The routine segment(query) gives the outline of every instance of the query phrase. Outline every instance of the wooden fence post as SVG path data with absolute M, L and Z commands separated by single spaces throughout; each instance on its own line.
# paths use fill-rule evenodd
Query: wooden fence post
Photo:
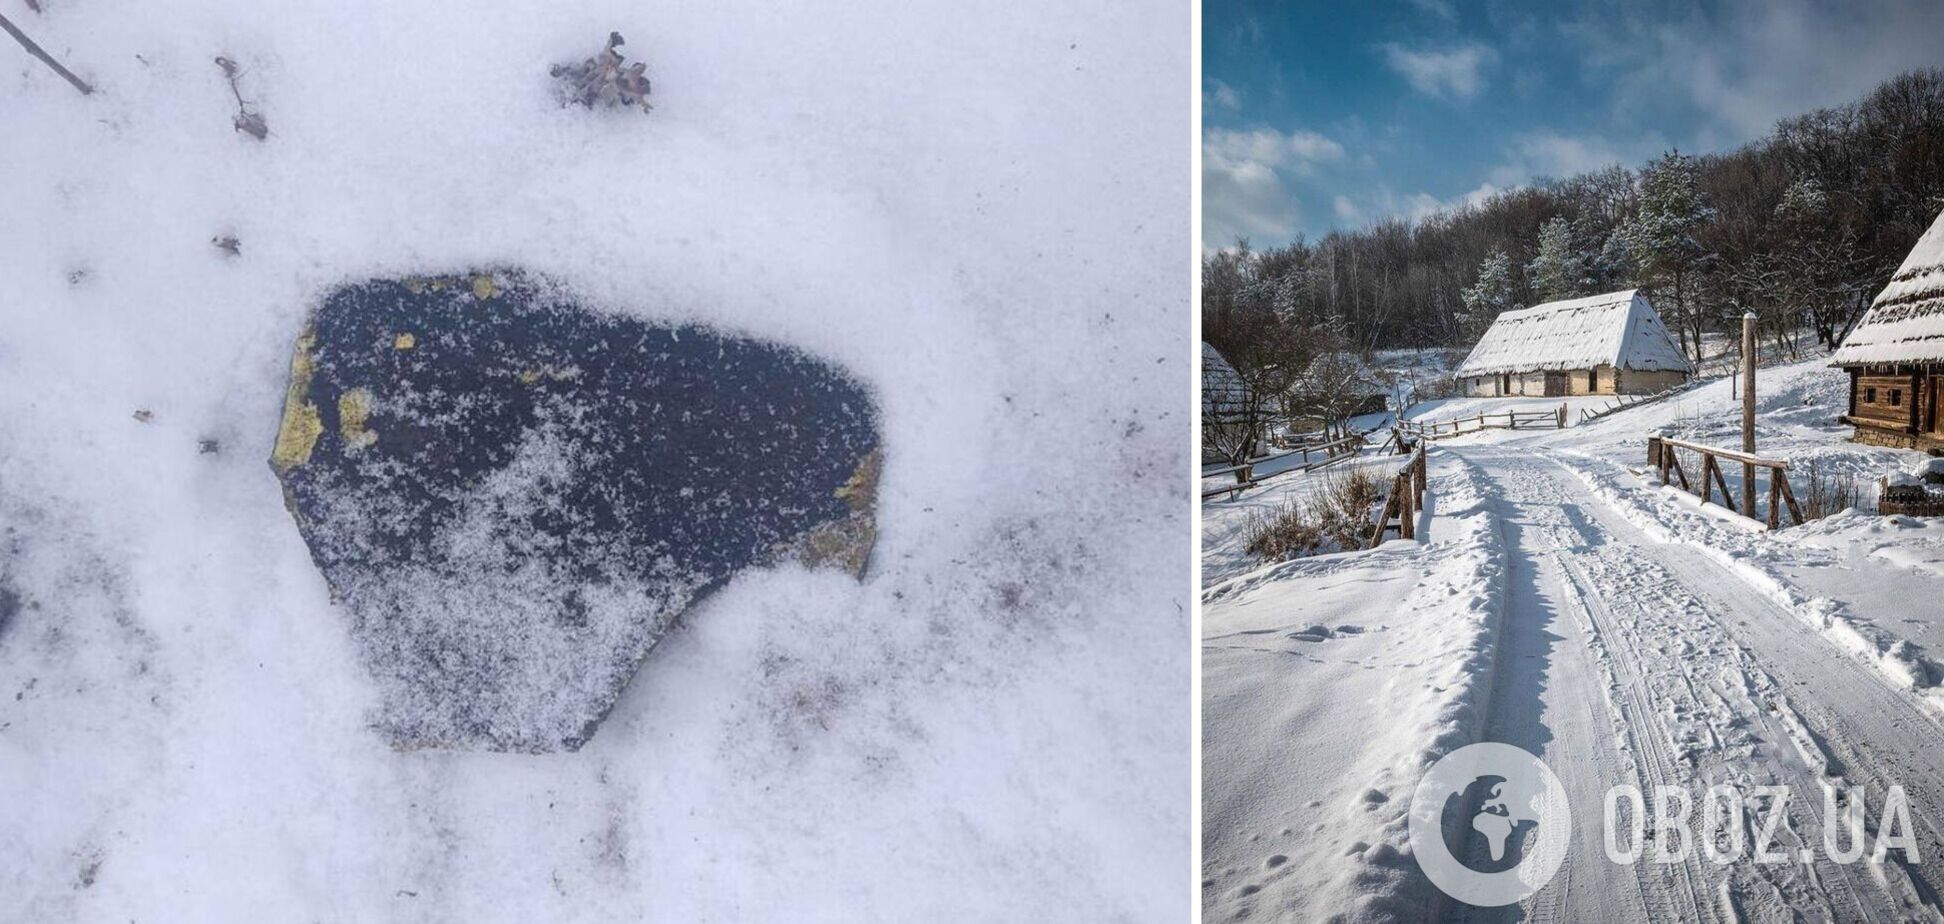
M 1415 519 L 1410 478 L 1406 475 L 1400 475 L 1396 480 L 1393 489 L 1400 497 L 1400 525 L 1399 529 L 1400 539 L 1415 539 Z
M 1774 473 L 1780 485 L 1780 490 L 1790 512 L 1795 525 L 1800 525 L 1804 522 L 1802 512 L 1792 492 L 1786 473 L 1786 469 L 1779 469 Z

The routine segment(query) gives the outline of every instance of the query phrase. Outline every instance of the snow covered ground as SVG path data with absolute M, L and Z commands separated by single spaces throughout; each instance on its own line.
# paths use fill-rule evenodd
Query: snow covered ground
M 1203 906 L 1212 921 L 1344 914 L 1352 919 L 1411 920 L 1433 917 L 1540 920 L 1934 920 L 1944 876 L 1944 709 L 1938 653 L 1944 652 L 1944 523 L 1852 513 L 1772 533 L 1644 477 L 1646 436 L 1659 433 L 1722 446 L 1739 445 L 1739 407 L 1725 380 L 1564 431 L 1488 431 L 1438 442 L 1425 541 L 1243 571 L 1204 589 L 1204 782 L 1210 809 L 1204 829 Z M 1574 841 L 1560 874 L 1523 904 L 1491 914 L 1441 899 L 1419 873 L 1402 822 L 1415 781 L 1436 757 L 1474 739 L 1510 742 L 1541 756 L 1561 778 L 1573 805 Z M 1695 793 L 1719 783 L 1789 785 L 1794 793 L 1776 844 L 1790 853 L 1816 844 L 1813 862 L 1713 864 L 1697 851 L 1682 863 L 1615 865 L 1602 852 L 1602 798 L 1612 784 L 1675 785 Z M 1843 374 L 1815 361 L 1763 370 L 1758 395 L 1760 453 L 1862 478 L 1913 465 L 1919 454 L 1845 443 Z M 1909 793 L 1919 860 L 1841 865 L 1823 858 L 1822 783 L 1866 784 L 1878 800 L 1892 783 Z M 1225 562 L 1219 505 L 1204 505 L 1205 562 Z M 1341 621 L 1366 630 L 1310 642 L 1302 627 Z
M 85 98 L 8 42 L 0 42 L 0 170 L 9 180 L 0 258 L 0 919 L 30 921 L 1023 920 L 1178 920 L 1192 904 L 1189 867 L 1189 579 L 1184 471 L 1192 354 L 1182 329 L 1191 256 L 1187 8 L 1176 2 L 1092 5 L 588 3 L 192 2 L 154 10 L 63 1 L 6 13 L 99 89 Z M 878 546 L 866 580 L 785 568 L 747 574 L 702 604 L 656 648 L 596 737 L 576 754 L 395 753 L 366 725 L 373 691 L 268 468 L 293 340 L 321 293 L 348 280 L 507 265 L 562 279 L 590 305 L 797 345 L 866 381 L 884 415 Z M 613 29 L 653 80 L 653 114 L 560 107 L 547 69 L 594 54 Z M 219 54 L 239 62 L 241 91 L 269 125 L 264 142 L 239 133 Z M 1092 453 L 1077 478 L 1067 446 Z

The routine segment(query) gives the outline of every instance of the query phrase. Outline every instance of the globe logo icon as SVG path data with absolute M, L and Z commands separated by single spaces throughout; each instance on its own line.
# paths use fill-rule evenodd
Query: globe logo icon
M 1571 821 L 1566 795 L 1556 776 L 1540 759 L 1515 746 L 1488 741 L 1468 746 L 1446 755 L 1430 768 L 1415 791 L 1409 814 L 1409 836 L 1417 861 L 1433 884 L 1452 897 L 1475 906 L 1494 907 L 1515 903 L 1539 891 L 1562 865 L 1570 841 Z

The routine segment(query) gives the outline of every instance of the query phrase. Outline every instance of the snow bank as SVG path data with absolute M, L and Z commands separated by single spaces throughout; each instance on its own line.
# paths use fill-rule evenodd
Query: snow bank
M 1476 468 L 1451 453 L 1432 450 L 1423 539 L 1267 566 L 1204 590 L 1204 912 L 1207 916 L 1314 918 L 1336 913 L 1358 920 L 1422 920 L 1439 899 L 1413 859 L 1406 828 L 1410 793 L 1426 768 L 1444 754 L 1480 738 L 1497 668 L 1497 640 L 1504 611 L 1503 538 Z M 1309 625 L 1349 620 L 1348 629 L 1320 636 Z
M 0 93 L 10 221 L 0 222 L 0 508 L 7 531 L 0 581 L 17 600 L 0 634 L 0 878 L 9 911 L 30 920 L 263 919 L 390 920 L 879 920 L 1181 917 L 1187 898 L 1188 686 L 1187 441 L 1192 353 L 1180 332 L 1190 263 L 1186 8 L 1152 1 L 1117 10 L 996 4 L 774 5 L 239 3 L 191 0 L 154 16 L 80 2 L 10 16 L 100 89 L 85 98 L 12 48 Z M 291 342 L 320 294 L 345 280 L 518 264 L 615 310 L 789 344 L 855 372 L 881 400 L 885 454 L 876 563 L 865 581 L 786 568 L 746 575 L 700 605 L 656 647 L 594 741 L 575 755 L 395 754 L 366 726 L 372 692 L 268 469 Z M 560 107 L 548 67 L 592 55 L 613 29 L 650 68 L 654 113 Z M 240 87 L 270 128 L 263 142 L 232 130 L 236 106 L 215 55 L 241 64 Z M 1085 478 L 1064 449 L 1087 447 Z
M 1655 541 L 1682 544 L 1717 562 L 1838 646 L 1877 668 L 1892 684 L 1915 691 L 1939 709 L 1944 709 L 1944 670 L 1909 641 L 1853 613 L 1846 603 L 1824 596 L 1812 596 L 1797 588 L 1782 571 L 1791 562 L 1787 551 L 1776 546 L 1775 538 L 1746 519 L 1717 508 L 1697 507 L 1693 496 L 1668 486 L 1642 484 L 1623 468 L 1584 456 L 1562 453 L 1559 458 L 1594 493 Z

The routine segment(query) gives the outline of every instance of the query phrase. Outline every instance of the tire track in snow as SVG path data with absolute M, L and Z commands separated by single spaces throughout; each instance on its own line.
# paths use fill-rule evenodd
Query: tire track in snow
M 1823 756 L 1833 780 L 1868 786 L 1871 797 L 1880 800 L 1890 784 L 1900 785 L 1908 796 L 1921 862 L 1908 865 L 1893 851 L 1891 864 L 1872 873 L 1903 892 L 1899 914 L 1944 920 L 1936 887 L 1944 880 L 1944 830 L 1937 813 L 1944 808 L 1944 729 L 1934 711 L 1910 692 L 1890 686 L 1876 668 L 1812 630 L 1730 570 L 1696 552 L 1653 541 L 1617 511 L 1596 506 L 1607 526 L 1649 552 L 1702 601 L 1713 622 L 1747 650 L 1761 677 L 1775 690 L 1779 716 L 1798 726 L 1804 747 Z M 1866 816 L 1871 839 L 1876 835 L 1878 801 Z M 1819 790 L 1808 794 L 1820 802 Z
M 1500 487 L 1512 533 L 1513 574 L 1533 574 L 1529 590 L 1515 579 L 1506 622 L 1507 650 L 1533 658 L 1531 634 L 1549 631 L 1545 618 L 1555 608 L 1573 616 L 1550 624 L 1569 636 L 1537 671 L 1515 669 L 1494 698 L 1494 738 L 1520 744 L 1521 709 L 1530 709 L 1537 677 L 1543 720 L 1526 719 L 1528 742 L 1558 772 L 1575 799 L 1575 821 L 1593 831 L 1591 839 L 1576 833 L 1574 855 L 1558 877 L 1515 914 L 1532 921 L 1635 918 L 1612 900 L 1631 873 L 1630 894 L 1651 919 L 1725 920 L 1781 914 L 1808 920 L 1885 920 L 1927 910 L 1918 899 L 1928 888 L 1895 870 L 1874 871 L 1831 863 L 1818 849 L 1814 863 L 1756 864 L 1744 858 L 1724 867 L 1707 861 L 1697 842 L 1684 863 L 1653 863 L 1652 849 L 1631 867 L 1615 867 L 1598 850 L 1605 788 L 1630 781 L 1650 796 L 1658 783 L 1678 786 L 1697 799 L 1712 784 L 1789 785 L 1795 794 L 1781 840 L 1792 857 L 1802 846 L 1819 845 L 1821 783 L 1829 762 L 1815 758 L 1829 735 L 1794 730 L 1788 696 L 1722 623 L 1721 613 L 1791 625 L 1786 614 L 1765 614 L 1739 595 L 1729 602 L 1695 593 L 1697 587 L 1736 587 L 1728 575 L 1675 569 L 1663 549 L 1561 483 L 1562 470 L 1532 457 L 1479 452 L 1475 458 Z M 1602 677 L 1603 697 L 1578 689 Z M 1560 681 L 1542 686 L 1549 672 Z

